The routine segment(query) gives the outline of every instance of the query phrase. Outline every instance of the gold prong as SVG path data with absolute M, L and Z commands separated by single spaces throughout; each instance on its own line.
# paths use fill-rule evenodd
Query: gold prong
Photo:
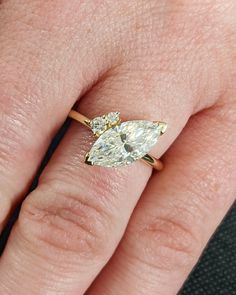
M 122 122 L 120 118 L 119 119 L 116 124 L 116 125 L 120 125 L 121 123 Z
M 87 119 L 85 120 L 84 121 L 84 125 L 85 125 L 90 128 L 91 128 L 91 123 L 90 125 L 91 120 Z
M 104 132 L 99 134 L 100 133 L 94 133 L 94 134 L 97 138 L 101 136 L 105 131 Z
M 93 132 L 96 137 L 99 137 L 110 128 L 107 124 L 106 127 L 101 133 L 97 132 L 95 133 Z
M 108 124 L 108 128 L 106 129 L 109 129 L 118 125 L 121 123 L 121 119 L 119 119 L 119 120 L 112 124 Z
M 157 159 L 154 157 L 148 154 L 146 154 L 146 155 L 142 157 L 142 159 L 145 163 L 150 165 L 151 166 L 155 169 L 159 171 L 161 171 L 162 170 L 164 166 L 162 162 L 158 159 Z
M 154 121 L 154 123 L 159 124 L 157 125 L 161 127 L 161 135 L 163 135 L 166 131 L 168 126 L 167 123 L 158 121 Z
M 88 165 L 93 166 L 93 164 L 90 160 L 89 162 L 89 154 L 88 152 L 85 156 L 85 161 L 84 162 Z

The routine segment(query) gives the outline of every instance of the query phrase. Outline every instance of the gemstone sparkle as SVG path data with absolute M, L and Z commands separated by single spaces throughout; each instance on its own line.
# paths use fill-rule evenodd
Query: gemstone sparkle
M 101 117 L 97 117 L 92 120 L 91 119 L 90 125 L 92 130 L 95 135 L 99 136 L 105 132 L 105 131 L 111 127 L 116 125 L 120 122 L 120 118 L 119 117 L 120 113 L 118 112 L 111 112 Z
M 161 134 L 162 128 L 157 124 L 150 121 L 140 120 L 130 121 L 124 122 L 109 129 L 104 132 L 100 136 L 94 144 L 91 149 L 87 156 L 87 161 L 93 165 L 96 165 L 108 167 L 115 167 L 120 166 L 127 165 L 145 156 L 156 143 L 158 139 Z
M 120 113 L 118 112 L 111 112 L 107 114 L 106 117 L 107 122 L 110 126 L 114 126 L 115 125 L 119 122 L 120 118 L 119 117 Z
M 105 117 L 97 117 L 90 121 L 91 128 L 94 134 L 98 135 L 98 136 L 102 134 L 102 133 L 106 131 L 107 127 L 107 122 Z

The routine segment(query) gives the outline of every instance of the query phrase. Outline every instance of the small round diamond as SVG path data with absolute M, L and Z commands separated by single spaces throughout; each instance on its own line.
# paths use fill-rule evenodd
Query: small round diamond
M 91 128 L 94 134 L 99 135 L 100 135 L 107 130 L 107 122 L 105 118 L 101 117 L 97 117 L 95 118 L 90 122 Z
M 119 115 L 121 114 L 118 112 L 111 112 L 106 115 L 106 119 L 109 125 L 113 126 L 117 124 L 120 120 Z

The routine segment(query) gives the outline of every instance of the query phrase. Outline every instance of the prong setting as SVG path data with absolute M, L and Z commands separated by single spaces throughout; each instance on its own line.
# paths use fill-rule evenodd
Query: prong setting
M 93 164 L 90 160 L 89 162 L 89 151 L 85 156 L 85 162 L 84 160 L 85 164 L 92 166 L 93 166 Z
M 135 120 L 131 121 L 121 122 L 119 115 L 119 112 L 111 112 L 100 117 L 97 117 L 91 120 L 82 114 L 73 110 L 71 110 L 68 117 L 73 119 L 90 128 L 97 137 L 99 137 L 93 145 L 90 151 L 85 156 L 84 162 L 88 165 L 94 166 L 94 165 L 106 167 L 115 167 L 128 165 L 137 160 L 141 159 L 152 167 L 157 170 L 161 170 L 163 166 L 162 162 L 149 154 L 148 154 L 152 147 L 158 140 L 158 138 L 166 132 L 167 126 L 166 122 L 156 121 Z
M 95 135 L 98 137 L 101 135 L 110 128 L 111 128 L 119 124 L 120 124 L 121 121 L 119 115 L 121 114 L 118 112 L 111 112 L 109 113 L 99 117 L 94 118 L 94 119 L 89 122 L 89 125 Z
M 120 112 L 111 112 L 106 115 L 105 114 L 106 121 L 107 119 L 108 128 L 110 128 L 117 125 L 121 123 L 120 116 Z
M 91 128 L 91 120 L 87 119 L 88 120 L 84 120 L 85 125 L 90 128 Z
M 161 134 L 159 135 L 163 135 L 166 131 L 168 126 L 167 123 L 159 121 L 154 121 L 154 123 L 156 123 L 161 129 Z
M 134 120 L 132 121 L 127 121 L 108 129 L 108 130 L 101 135 L 93 145 L 88 155 L 87 161 L 90 164 L 107 167 L 114 167 L 127 165 L 141 158 L 147 154 L 156 143 L 161 134 L 162 130 L 162 126 L 153 122 L 149 121 L 141 120 Z M 151 163 L 149 158 L 149 163 L 154 165 L 156 163 Z

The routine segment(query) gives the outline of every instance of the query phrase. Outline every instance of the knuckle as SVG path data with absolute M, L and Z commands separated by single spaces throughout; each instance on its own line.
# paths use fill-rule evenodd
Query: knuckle
M 86 256 L 87 258 L 104 257 L 108 251 L 106 250 L 109 246 L 108 237 L 109 228 L 111 224 L 107 214 L 104 211 L 99 205 L 85 200 L 85 198 L 72 194 L 62 194 L 57 192 L 49 195 L 50 201 L 41 202 L 44 198 L 38 195 L 36 200 L 34 195 L 34 197 L 24 203 L 19 219 L 19 227 L 20 225 L 22 235 L 32 243 L 37 244 L 39 241 L 49 247 L 56 251 L 54 252 L 62 251 L 66 253 L 70 253 L 81 256 Z
M 137 252 L 143 254 L 136 257 L 144 263 L 153 267 L 166 271 L 173 271 L 177 270 L 180 271 L 192 266 L 196 258 L 196 254 L 200 246 L 199 238 L 194 230 L 188 225 L 187 225 L 177 217 L 170 216 L 164 215 L 166 216 L 160 216 L 146 222 L 136 233 L 136 240 L 138 237 L 139 241 L 140 247 Z M 134 256 L 136 251 L 133 251 Z
M 208 167 L 204 170 L 200 169 L 196 172 L 195 179 L 195 183 L 191 182 L 188 185 L 187 189 L 190 195 L 197 197 L 198 203 L 200 208 L 198 209 L 206 212 L 206 214 L 210 212 L 213 208 L 219 209 L 224 203 L 226 204 L 231 199 L 231 195 L 230 191 L 232 186 L 226 178 L 222 181 L 219 177 L 219 173 L 215 169 L 217 164 L 214 160 L 210 165 L 212 167 Z M 227 201 L 226 196 L 228 199 Z
M 97 166 L 96 170 L 88 170 L 85 174 L 84 167 L 84 156 L 88 150 L 88 142 L 94 139 L 85 131 L 81 130 L 81 132 L 84 132 L 83 136 L 79 138 L 80 150 L 78 152 L 78 142 L 76 141 L 72 143 L 71 150 L 71 156 L 67 155 L 65 159 L 63 157 L 63 163 L 58 170 L 54 169 L 53 173 L 48 173 L 44 175 L 41 180 L 41 184 L 46 184 L 51 183 L 53 187 L 57 187 L 57 191 L 62 191 L 66 189 L 67 191 L 72 189 L 77 190 L 77 186 L 78 176 L 80 179 L 82 188 L 85 192 L 88 188 L 92 188 L 92 198 L 94 197 L 97 201 L 98 205 L 103 211 L 107 211 L 107 213 L 103 212 L 108 215 L 108 211 L 112 211 L 113 214 L 115 214 L 116 202 L 116 196 L 124 191 L 122 189 L 122 184 L 124 183 L 124 179 L 127 179 L 128 173 L 127 171 L 119 171 L 105 170 Z M 79 170 L 74 171 L 74 167 L 78 167 L 78 165 L 81 165 Z M 102 209 L 109 206 L 109 210 Z

